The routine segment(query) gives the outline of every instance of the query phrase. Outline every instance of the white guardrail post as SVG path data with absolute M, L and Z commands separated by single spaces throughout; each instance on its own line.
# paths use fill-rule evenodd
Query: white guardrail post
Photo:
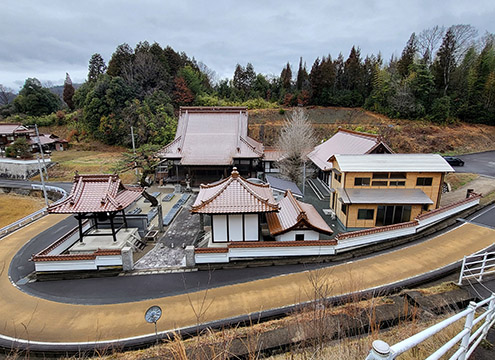
M 466 355 L 469 348 L 469 341 L 471 334 L 476 307 L 476 303 L 472 301 L 469 304 L 468 308 L 470 311 L 466 317 L 465 326 L 464 325 L 464 330 L 468 330 L 464 336 L 463 336 L 461 341 L 460 348 L 462 349 L 459 357 L 457 358 L 460 360 L 464 360 L 466 359 Z
M 463 259 L 463 260 L 460 273 L 459 280 L 457 285 L 460 286 L 462 285 L 462 281 L 464 273 L 465 263 L 466 265 L 466 258 L 468 257 L 464 256 Z
M 372 348 L 366 359 L 367 360 L 392 360 L 396 357 L 391 354 L 390 346 L 385 342 L 381 340 L 375 340 L 372 344 Z
M 487 312 L 488 310 L 489 315 L 486 317 L 484 326 L 485 326 L 482 333 L 482 337 L 485 338 L 490 328 L 490 323 L 494 320 L 495 316 L 495 293 L 492 293 L 492 298 L 490 302 L 488 308 Z

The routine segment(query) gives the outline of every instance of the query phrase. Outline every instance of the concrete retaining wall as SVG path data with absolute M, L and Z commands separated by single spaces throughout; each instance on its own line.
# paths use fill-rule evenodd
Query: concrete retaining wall
M 39 169 L 38 160 L 21 160 L 6 158 L 0 158 L 0 177 L 14 179 L 27 179 L 39 173 Z M 51 159 L 45 159 L 45 163 L 48 167 L 51 162 Z M 40 166 L 43 166 L 42 162 Z

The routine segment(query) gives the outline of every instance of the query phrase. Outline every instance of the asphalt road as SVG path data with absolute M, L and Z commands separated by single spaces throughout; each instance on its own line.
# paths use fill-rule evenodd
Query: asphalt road
M 461 167 L 457 166 L 454 168 L 456 172 L 475 173 L 492 177 L 495 177 L 495 151 L 489 151 L 487 152 L 477 153 L 457 156 L 465 162 L 465 165 Z
M 41 233 L 26 244 L 16 255 L 11 263 L 8 274 L 21 290 L 29 294 L 50 300 L 66 303 L 77 304 L 93 304 L 91 305 L 122 303 L 183 294 L 189 292 L 230 285 L 313 269 L 338 265 L 344 261 L 327 264 L 305 264 L 221 270 L 162 274 L 143 275 L 52 281 L 25 283 L 21 280 L 34 270 L 34 266 L 29 260 L 31 255 L 38 252 L 50 244 L 69 229 L 76 225 L 76 221 L 72 217 L 64 220 L 58 225 Z M 491 206 L 471 216 L 468 220 L 480 225 L 495 228 L 495 206 Z M 365 257 L 375 256 L 391 250 L 385 250 Z M 419 241 L 426 241 L 429 237 Z M 402 247 L 411 245 L 407 244 Z

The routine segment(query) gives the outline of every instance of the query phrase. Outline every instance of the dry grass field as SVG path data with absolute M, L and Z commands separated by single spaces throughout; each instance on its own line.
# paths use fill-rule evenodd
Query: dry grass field
M 0 193 L 0 228 L 10 224 L 42 208 L 45 206 L 44 200 L 39 197 L 16 195 L 18 194 L 6 194 Z

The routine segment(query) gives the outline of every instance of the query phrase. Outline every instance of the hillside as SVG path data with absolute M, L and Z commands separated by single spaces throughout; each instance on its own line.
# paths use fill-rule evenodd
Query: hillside
M 391 119 L 359 108 L 311 107 L 306 110 L 312 123 L 319 141 L 324 141 L 333 135 L 338 127 L 379 134 L 394 151 L 402 153 L 435 153 L 456 154 L 495 150 L 495 127 L 486 125 L 461 123 L 446 125 L 437 125 L 430 122 L 420 121 Z M 287 113 L 291 109 L 286 109 L 285 114 L 280 114 L 278 109 L 265 109 L 261 110 L 251 110 L 249 114 L 249 132 L 250 136 L 263 142 L 267 146 L 273 146 Z

